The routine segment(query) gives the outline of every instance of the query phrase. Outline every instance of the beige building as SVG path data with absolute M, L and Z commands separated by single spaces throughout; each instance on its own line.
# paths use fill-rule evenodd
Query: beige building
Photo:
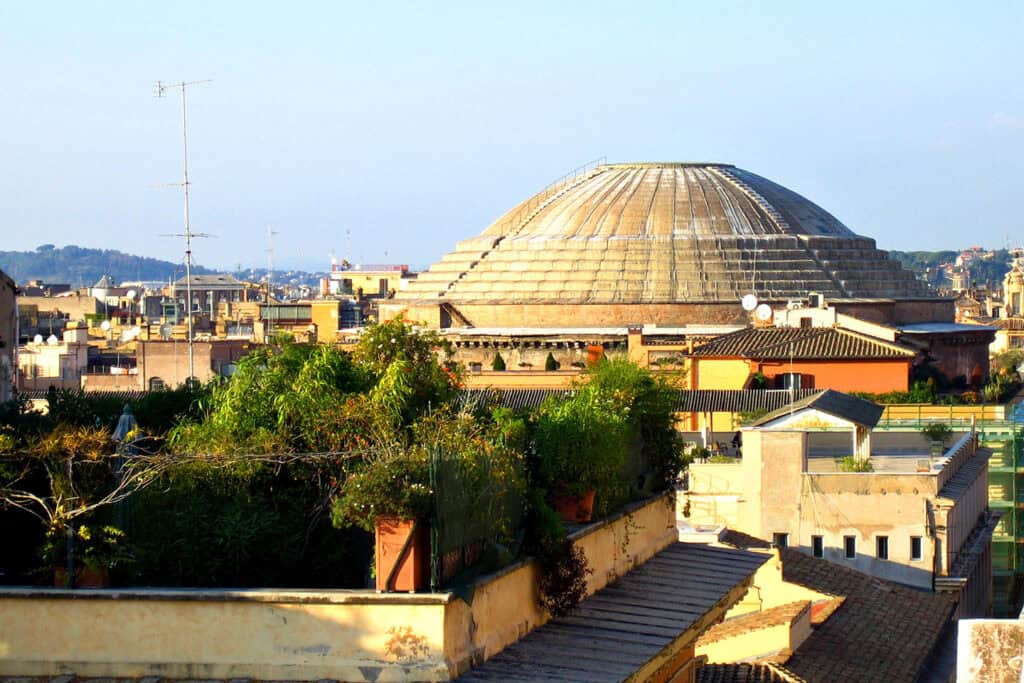
M 16 356 L 18 341 L 18 325 L 17 288 L 13 280 L 0 270 L 0 402 L 10 400 L 14 387 L 17 363 Z
M 996 522 L 988 511 L 987 475 L 989 451 L 978 448 L 974 432 L 958 435 L 953 445 L 935 457 L 920 433 L 871 432 L 883 410 L 875 404 L 828 390 L 769 414 L 742 432 L 742 457 L 734 463 L 707 463 L 691 465 L 687 490 L 680 500 L 680 515 L 689 525 L 723 525 L 878 577 L 928 590 L 959 592 L 962 616 L 987 615 L 991 602 L 991 534 Z M 869 465 L 870 471 L 844 471 L 842 459 Z
M 18 389 L 24 391 L 45 390 L 49 387 L 75 389 L 80 387 L 81 379 L 86 372 L 88 364 L 88 331 L 84 324 L 70 322 L 59 338 L 55 334 L 45 338 L 40 334 L 27 344 L 19 348 L 18 357 Z

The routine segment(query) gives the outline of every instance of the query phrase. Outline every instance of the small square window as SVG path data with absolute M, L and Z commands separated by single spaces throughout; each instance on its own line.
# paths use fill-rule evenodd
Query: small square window
M 773 534 L 773 543 L 775 546 L 783 548 L 788 547 L 788 540 L 789 534 L 787 533 L 777 532 Z
M 812 553 L 815 558 L 823 558 L 824 552 L 823 536 L 819 535 L 814 535 L 812 538 Z
M 851 535 L 852 536 L 844 536 L 844 553 L 846 559 L 856 559 L 856 537 Z
M 911 536 L 911 544 L 910 559 L 914 561 L 918 561 L 922 559 L 922 537 L 918 536 Z
M 876 536 L 876 556 L 878 559 L 887 560 L 889 553 L 889 546 L 888 542 L 889 540 L 887 536 Z

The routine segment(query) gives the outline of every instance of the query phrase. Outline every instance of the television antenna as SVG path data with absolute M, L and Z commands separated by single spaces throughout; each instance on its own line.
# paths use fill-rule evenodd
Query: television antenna
M 270 314 L 273 309 L 270 308 L 272 295 L 272 286 L 274 267 L 274 235 L 278 234 L 269 224 L 266 227 L 268 248 L 266 250 L 268 256 L 267 289 L 266 301 L 268 316 L 267 323 L 268 327 L 267 336 L 273 331 L 273 320 Z
M 213 235 L 192 232 L 190 226 L 190 215 L 188 163 L 187 122 L 186 91 L 189 86 L 208 83 L 211 79 L 192 81 L 181 81 L 174 83 L 165 83 L 157 81 L 155 87 L 155 96 L 162 99 L 166 91 L 173 89 L 180 89 L 182 112 L 183 180 L 179 186 L 183 188 L 184 200 L 184 233 L 166 234 L 161 236 L 183 237 L 185 241 L 186 292 L 187 301 L 186 306 L 188 332 L 187 337 L 188 344 L 189 382 L 195 377 L 194 366 L 192 305 L 191 280 L 191 267 L 192 257 L 191 242 L 193 238 L 207 238 Z

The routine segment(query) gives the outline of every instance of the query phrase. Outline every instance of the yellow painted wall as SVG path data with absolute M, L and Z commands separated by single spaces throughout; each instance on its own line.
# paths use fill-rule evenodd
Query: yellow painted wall
M 478 581 L 471 605 L 450 594 L 379 594 L 369 591 L 206 591 L 114 590 L 0 589 L 0 674 L 15 676 L 49 676 L 72 673 L 84 676 L 121 677 L 163 676 L 169 678 L 295 680 L 339 679 L 349 681 L 445 681 L 500 651 L 547 620 L 537 606 L 536 563 L 528 560 Z M 592 569 L 587 591 L 595 591 L 676 540 L 673 496 L 667 495 L 639 504 L 619 516 L 579 531 L 572 539 L 584 550 Z
M 742 389 L 751 371 L 747 361 L 742 360 L 714 359 L 694 359 L 692 374 L 695 384 L 693 388 L 702 389 Z
M 476 373 L 468 372 L 464 373 L 463 382 L 466 388 L 527 389 L 553 389 L 571 388 L 575 382 L 579 380 L 582 373 L 575 371 L 556 371 L 552 372 L 530 371 L 502 371 L 498 372 L 489 370 Z
M 275 600 L 262 601 L 260 591 L 236 591 L 225 601 L 223 591 L 185 593 L 186 599 L 161 599 L 159 592 L 132 591 L 134 599 L 91 599 L 79 590 L 75 600 L 44 596 L 12 598 L 7 590 L 0 598 L 0 671 L 7 675 L 46 676 L 69 673 L 85 676 L 139 677 L 149 675 L 182 678 L 318 679 L 369 680 L 376 673 L 383 680 L 397 680 L 398 664 L 408 668 L 410 678 L 432 681 L 448 680 L 448 669 L 444 659 L 444 604 L 450 596 L 415 596 L 399 601 L 382 596 L 333 591 L 314 594 L 316 602 L 307 603 L 280 593 Z
M 535 562 L 531 561 L 508 569 L 475 585 L 471 605 L 461 601 L 453 601 L 447 608 L 445 651 L 454 673 L 461 673 L 468 668 L 491 657 L 547 621 L 547 615 L 537 608 L 536 578 L 538 569 Z M 591 594 L 645 561 L 677 539 L 673 496 L 662 496 L 593 527 L 583 529 L 571 538 L 585 553 L 592 571 L 588 579 L 587 593 Z

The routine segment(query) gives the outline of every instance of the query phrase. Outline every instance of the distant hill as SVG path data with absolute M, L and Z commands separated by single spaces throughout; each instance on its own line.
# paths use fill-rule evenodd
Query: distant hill
M 130 281 L 165 281 L 183 266 L 179 263 L 174 263 L 153 258 L 136 256 L 115 250 L 90 249 L 71 245 L 59 248 L 51 244 L 43 244 L 34 251 L 0 251 L 0 268 L 19 284 L 24 284 L 33 279 L 37 279 L 52 283 L 68 283 L 75 287 L 92 285 L 105 273 L 110 274 L 117 282 Z M 194 264 L 192 269 L 195 274 L 209 274 L 217 272 Z
M 939 275 L 936 271 L 941 265 L 954 263 L 959 251 L 943 250 L 945 251 L 889 251 L 890 255 L 919 277 L 926 278 L 934 284 L 944 284 L 944 281 L 935 280 Z M 1001 287 L 1004 277 L 1011 267 L 1011 255 L 1006 249 L 994 250 L 991 259 L 974 261 L 969 267 L 972 283 L 978 286 Z

